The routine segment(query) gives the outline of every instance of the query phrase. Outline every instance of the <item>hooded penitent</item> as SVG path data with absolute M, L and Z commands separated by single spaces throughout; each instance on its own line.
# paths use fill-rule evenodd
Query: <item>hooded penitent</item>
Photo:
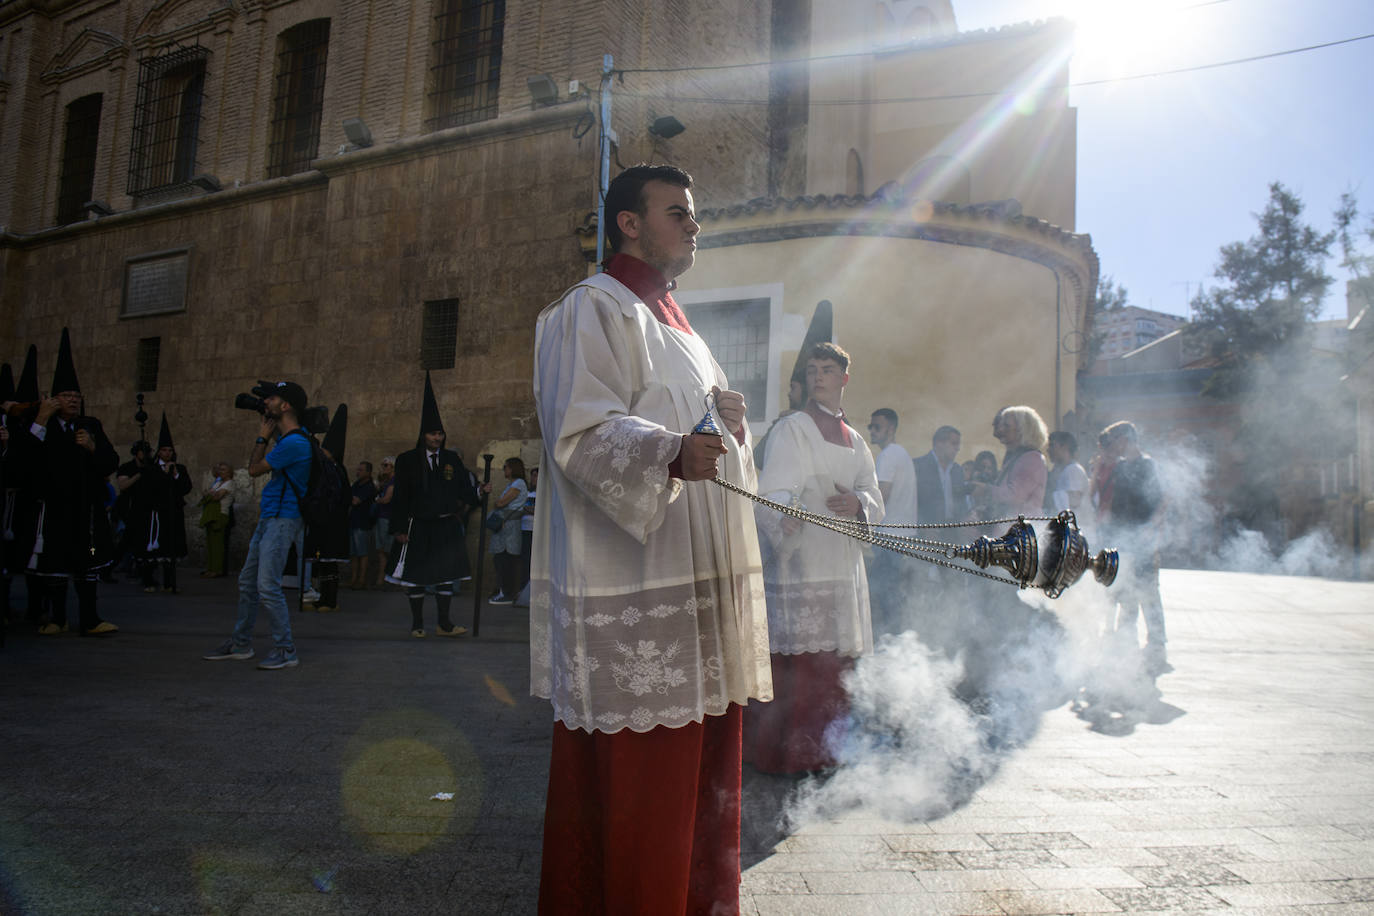
M 328 430 L 323 440 L 321 447 L 328 452 L 335 462 L 342 466 L 344 462 L 344 453 L 346 444 L 348 411 L 347 404 L 340 404 L 335 411 Z
M 441 432 L 445 431 L 439 412 L 431 380 L 430 373 L 426 371 L 422 410 L 419 434 L 417 438 L 417 448 L 423 448 L 425 444 L 424 439 L 425 433 L 437 431 Z
M 159 450 L 165 447 L 175 448 L 165 412 L 162 412 L 159 436 L 157 446 Z
M 833 341 L 833 320 L 832 305 L 829 300 L 823 300 L 818 303 L 810 323 L 791 375 L 790 381 L 800 382 L 805 390 L 805 378 L 806 362 L 809 351 L 819 343 Z M 795 407 L 799 405 L 788 405 Z
M 15 400 L 15 387 L 12 369 L 10 363 L 4 363 L 0 365 L 0 403 L 2 403 Z
M 15 390 L 14 400 L 26 403 L 37 402 L 40 398 L 37 376 L 37 351 L 35 345 L 30 345 L 20 377 Z
M 58 354 L 50 389 L 50 393 L 54 395 L 63 392 L 80 392 L 80 387 L 75 368 L 72 353 L 68 329 L 64 327 L 62 331 Z

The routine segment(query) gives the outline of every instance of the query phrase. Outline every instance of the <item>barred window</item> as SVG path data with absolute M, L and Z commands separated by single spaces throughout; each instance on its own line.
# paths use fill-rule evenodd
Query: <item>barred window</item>
M 136 101 L 128 190 L 132 197 L 186 183 L 195 175 L 201 111 L 204 100 L 207 52 L 202 46 L 175 49 L 159 56 L 141 61 Z
M 459 300 L 455 298 L 425 302 L 422 323 L 421 368 L 428 370 L 449 369 L 455 367 Z
M 59 183 L 57 211 L 57 224 L 64 225 L 82 220 L 85 216 L 84 204 L 91 200 L 96 166 L 96 156 L 103 97 L 97 92 L 75 100 L 67 106 L 66 122 L 61 175 Z
M 492 118 L 498 114 L 498 96 L 506 0 L 440 0 L 436 23 L 430 84 L 428 130 L 437 130 Z
M 748 410 L 748 419 L 752 421 L 764 420 L 767 409 L 768 350 L 770 309 L 770 300 L 765 298 L 683 305 L 684 311 L 693 329 L 705 341 L 724 372 L 731 388 L 744 394 Z
M 300 24 L 281 33 L 278 42 L 274 107 L 269 154 L 268 177 L 285 176 L 306 170 L 317 155 L 320 135 L 330 23 L 330 19 L 317 19 Z
M 140 338 L 137 345 L 135 390 L 141 392 L 156 392 L 157 386 L 160 351 L 160 337 Z

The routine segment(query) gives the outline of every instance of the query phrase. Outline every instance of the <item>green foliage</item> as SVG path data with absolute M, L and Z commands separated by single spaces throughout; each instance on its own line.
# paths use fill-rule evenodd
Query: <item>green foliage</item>
M 1199 292 L 1192 302 L 1194 317 L 1187 333 L 1224 361 L 1207 389 L 1214 395 L 1234 395 L 1252 386 L 1257 362 L 1272 372 L 1299 358 L 1311 321 L 1317 317 L 1333 280 L 1323 267 L 1337 232 L 1322 233 L 1302 221 L 1303 202 L 1280 183 L 1273 182 L 1266 208 L 1256 216 L 1260 232 L 1247 241 L 1224 245 L 1214 275 L 1222 283 Z
M 1269 200 L 1257 217 L 1258 233 L 1246 241 L 1223 245 L 1215 272 L 1219 284 L 1199 292 L 1192 302 L 1195 319 L 1186 333 L 1209 347 L 1220 363 L 1203 392 L 1210 395 L 1238 401 L 1241 425 L 1234 443 L 1241 464 L 1226 500 L 1240 519 L 1273 513 L 1278 494 L 1298 463 L 1343 454 L 1350 446 L 1351 404 L 1339 384 L 1340 362 L 1312 349 L 1309 333 L 1334 279 L 1324 269 L 1342 226 L 1324 233 L 1303 221 L 1303 202 L 1278 181 L 1269 186 Z
M 1341 197 L 1341 204 L 1334 213 L 1335 231 L 1342 253 L 1341 266 L 1349 270 L 1354 276 L 1354 289 L 1358 304 L 1363 308 L 1374 306 L 1374 254 L 1364 253 L 1358 247 L 1357 236 L 1362 235 L 1374 247 L 1374 213 L 1368 214 L 1368 223 L 1362 230 L 1357 228 L 1358 210 L 1356 198 L 1352 192 L 1344 192 Z

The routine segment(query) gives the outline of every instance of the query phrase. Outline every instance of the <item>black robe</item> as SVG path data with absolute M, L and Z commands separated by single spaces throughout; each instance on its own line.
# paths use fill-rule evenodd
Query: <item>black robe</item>
M 408 543 L 392 543 L 387 580 L 403 585 L 430 586 L 454 582 L 471 574 L 464 539 L 464 517 L 471 508 L 481 503 L 469 473 L 455 451 L 439 450 L 438 470 L 428 468 L 426 450 L 421 447 L 400 454 L 396 459 L 390 528 L 391 534 L 408 534 Z
M 82 416 L 73 421 L 77 429 L 86 429 L 96 444 L 93 452 L 75 443 L 75 432 L 64 432 L 58 418 L 54 416 L 48 422 L 45 439 L 41 440 L 26 431 L 25 464 L 37 498 L 41 503 L 41 525 L 38 529 L 37 561 L 32 571 L 42 575 L 81 576 L 109 565 L 113 558 L 113 540 L 105 502 L 109 492 L 107 479 L 119 465 L 118 456 L 97 418 Z
M 177 477 L 173 477 L 162 469 L 154 458 L 143 468 L 131 461 L 119 467 L 119 476 L 131 477 L 136 474 L 140 475 L 138 480 L 121 494 L 121 514 L 125 524 L 124 545 L 137 557 L 144 559 L 182 559 L 188 554 L 185 519 L 185 498 L 192 488 L 192 482 L 184 465 L 176 464 Z M 156 547 L 150 546 L 155 537 Z
M 304 545 L 305 555 L 323 562 L 341 562 L 346 563 L 350 561 L 350 540 L 348 524 L 348 515 L 351 502 L 351 494 L 347 471 L 335 461 L 333 471 L 340 478 L 341 496 L 349 498 L 331 509 L 328 519 L 317 525 L 306 524 Z

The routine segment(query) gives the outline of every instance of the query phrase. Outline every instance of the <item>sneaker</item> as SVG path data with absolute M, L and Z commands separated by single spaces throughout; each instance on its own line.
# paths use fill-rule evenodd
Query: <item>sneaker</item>
M 245 660 L 254 657 L 254 651 L 251 645 L 238 646 L 229 638 L 216 649 L 202 656 L 205 660 L 215 660 L 234 659 Z
M 467 633 L 467 628 L 455 625 L 446 629 L 443 625 L 438 625 L 436 629 L 437 635 L 448 637 L 456 637 L 461 636 Z
M 503 593 L 498 593 L 491 597 L 488 602 L 491 605 L 512 605 L 515 600 L 511 597 L 507 596 Z
M 111 622 L 102 620 L 94 626 L 83 631 L 83 635 L 90 636 L 111 634 L 118 631 L 118 627 Z
M 37 632 L 41 635 L 59 635 L 68 631 L 68 626 L 65 624 L 60 625 L 50 622 L 39 627 Z
M 288 652 L 279 648 L 274 648 L 267 657 L 257 664 L 257 668 L 263 670 L 273 670 L 297 666 L 299 662 L 298 656 L 294 650 Z
M 426 638 L 426 631 L 422 628 L 417 628 L 412 630 L 410 635 L 414 638 Z

